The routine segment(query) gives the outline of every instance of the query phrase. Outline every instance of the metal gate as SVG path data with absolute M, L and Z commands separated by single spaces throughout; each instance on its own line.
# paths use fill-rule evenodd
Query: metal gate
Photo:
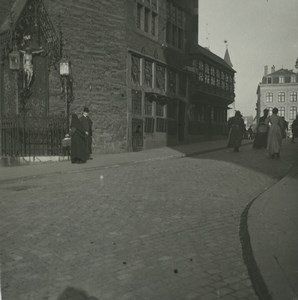
M 48 156 L 61 155 L 62 151 L 61 142 L 66 133 L 66 117 L 58 115 L 60 116 L 36 117 L 28 117 L 26 118 L 18 116 L 1 119 L 1 156 L 20 157 Z

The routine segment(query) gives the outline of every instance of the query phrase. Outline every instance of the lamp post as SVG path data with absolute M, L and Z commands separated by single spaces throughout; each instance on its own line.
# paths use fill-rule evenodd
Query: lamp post
M 70 61 L 65 58 L 63 58 L 60 62 L 60 75 L 62 78 L 63 82 L 64 96 L 66 107 L 65 115 L 66 117 L 66 126 L 67 134 L 69 131 L 69 126 L 70 108 L 70 101 L 68 93 L 68 84 L 70 73 Z

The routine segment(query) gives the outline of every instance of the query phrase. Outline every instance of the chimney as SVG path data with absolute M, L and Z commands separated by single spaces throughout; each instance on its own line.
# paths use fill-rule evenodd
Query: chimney
M 266 64 L 264 67 L 264 76 L 267 76 L 268 74 L 268 67 Z
M 275 72 L 275 67 L 274 64 L 271 68 L 271 73 Z

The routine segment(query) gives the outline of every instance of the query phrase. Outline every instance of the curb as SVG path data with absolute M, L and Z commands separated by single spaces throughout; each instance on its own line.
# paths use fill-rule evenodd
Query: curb
M 239 232 L 239 236 L 242 248 L 242 256 L 245 264 L 248 271 L 249 276 L 256 294 L 260 300 L 274 300 L 269 292 L 267 285 L 265 282 L 258 266 L 255 259 L 251 243 L 250 236 L 248 228 L 248 213 L 250 208 L 254 202 L 263 192 L 257 196 L 251 201 L 247 205 L 241 215 L 240 219 Z M 265 193 L 270 187 L 264 191 Z

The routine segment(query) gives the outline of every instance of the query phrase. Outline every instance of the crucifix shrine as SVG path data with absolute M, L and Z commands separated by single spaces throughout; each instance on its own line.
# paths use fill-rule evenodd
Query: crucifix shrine
M 32 50 L 30 47 L 26 47 L 25 50 L 19 50 L 23 55 L 23 68 L 24 72 L 23 83 L 23 87 L 29 89 L 30 87 L 30 83 L 31 83 L 34 72 L 33 69 L 33 55 L 36 54 L 40 54 L 46 51 L 43 50 L 45 49 L 40 48 L 39 50 L 33 51 Z

